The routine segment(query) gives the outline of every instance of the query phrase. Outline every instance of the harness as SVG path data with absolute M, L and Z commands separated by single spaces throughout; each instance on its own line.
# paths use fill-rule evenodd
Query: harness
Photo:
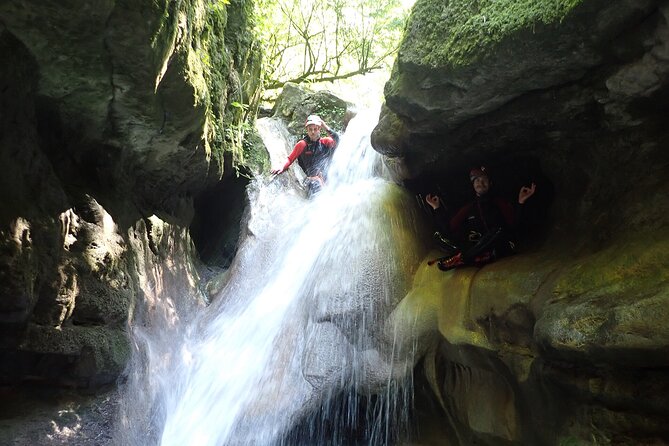
M 470 242 L 478 242 L 486 235 L 494 232 L 504 225 L 505 220 L 501 210 L 499 202 L 495 198 L 491 199 L 479 199 L 469 205 L 468 211 L 468 215 L 465 222 L 467 233 L 467 237 Z
M 326 170 L 333 152 L 322 142 L 320 137 L 317 141 L 311 141 L 307 135 L 303 139 L 307 145 L 299 157 L 298 161 L 308 177 L 323 176 Z

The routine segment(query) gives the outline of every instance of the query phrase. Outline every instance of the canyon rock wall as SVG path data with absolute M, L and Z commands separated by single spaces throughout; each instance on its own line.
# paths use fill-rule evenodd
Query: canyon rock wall
M 526 205 L 520 254 L 483 267 L 444 272 L 427 268 L 417 281 L 416 292 L 422 299 L 405 302 L 407 311 L 419 313 L 443 334 L 441 342 L 423 366 L 438 403 L 432 414 L 449 426 L 455 444 L 664 444 L 668 443 L 669 337 L 666 325 L 669 295 L 667 286 L 669 226 L 667 97 L 669 92 L 669 5 L 666 1 L 474 2 L 419 0 L 414 7 L 392 76 L 385 87 L 386 104 L 372 139 L 376 149 L 390 157 L 397 176 L 417 194 L 438 190 L 449 205 L 456 207 L 473 196 L 467 175 L 469 168 L 483 164 L 491 168 L 494 190 L 513 199 L 521 185 L 536 182 L 537 192 Z
M 0 157 L 3 171 L 0 204 L 0 329 L 2 333 L 0 383 L 11 384 L 28 381 L 93 389 L 116 381 L 126 364 L 130 348 L 125 331 L 133 310 L 151 311 L 157 299 L 172 300 L 176 310 L 180 301 L 201 302 L 203 297 L 199 287 L 198 256 L 188 227 L 203 216 L 198 200 L 213 190 L 229 199 L 218 213 L 241 213 L 233 203 L 243 203 L 244 187 L 238 185 L 237 170 L 259 170 L 268 156 L 242 144 L 243 109 L 231 103 L 254 105 L 259 88 L 260 52 L 248 29 L 251 2 L 169 1 L 43 2 L 36 6 L 19 1 L 4 1 L 0 6 L 0 56 L 4 62 L 0 77 Z

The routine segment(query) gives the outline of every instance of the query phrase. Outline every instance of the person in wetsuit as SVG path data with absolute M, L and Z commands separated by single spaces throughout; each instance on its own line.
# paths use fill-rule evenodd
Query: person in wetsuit
M 288 156 L 286 162 L 282 167 L 273 169 L 271 174 L 280 174 L 288 169 L 296 159 L 304 171 L 307 177 L 305 181 L 310 196 L 319 191 L 325 183 L 327 178 L 327 170 L 334 152 L 339 142 L 339 134 L 333 130 L 317 115 L 309 115 L 305 123 L 307 135 L 297 142 L 292 151 Z M 321 137 L 321 129 L 325 130 L 329 136 L 325 137 Z
M 425 199 L 431 208 L 438 231 L 434 234 L 438 243 L 447 255 L 438 261 L 439 269 L 446 270 L 462 265 L 482 265 L 515 252 L 513 231 L 519 221 L 521 206 L 535 193 L 536 185 L 524 186 L 519 190 L 517 205 L 512 205 L 508 200 L 489 194 L 492 183 L 488 171 L 484 166 L 470 170 L 470 178 L 475 194 L 475 199 L 461 208 L 454 214 L 450 214 L 438 195 L 428 194 Z

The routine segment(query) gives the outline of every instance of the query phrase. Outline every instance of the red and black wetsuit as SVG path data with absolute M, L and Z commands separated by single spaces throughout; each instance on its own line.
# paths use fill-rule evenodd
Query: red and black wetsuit
M 331 130 L 327 133 L 331 136 L 319 138 L 317 141 L 312 141 L 306 137 L 297 142 L 292 151 L 288 156 L 288 160 L 284 167 L 286 170 L 297 158 L 300 165 L 308 177 L 314 177 L 318 176 L 325 179 L 327 169 L 334 151 L 338 144 L 339 140 L 339 135 L 335 132 Z
M 450 219 L 449 226 L 450 232 L 459 238 L 463 238 L 470 241 L 476 237 L 472 234 L 476 232 L 480 236 L 494 232 L 498 229 L 509 230 L 515 227 L 516 223 L 516 214 L 512 205 L 506 200 L 500 197 L 490 197 L 486 194 L 482 196 L 477 196 L 474 201 L 464 206 Z
M 495 256 L 499 256 L 511 254 L 514 248 L 513 239 L 513 232 L 519 220 L 519 206 L 515 208 L 509 201 L 499 197 L 491 197 L 487 194 L 481 196 L 477 196 L 474 201 L 462 207 L 451 218 L 445 207 L 441 206 L 434 211 L 435 222 L 439 231 L 447 237 L 452 237 L 464 252 L 465 261 L 469 263 L 476 257 L 487 251 L 496 251 Z

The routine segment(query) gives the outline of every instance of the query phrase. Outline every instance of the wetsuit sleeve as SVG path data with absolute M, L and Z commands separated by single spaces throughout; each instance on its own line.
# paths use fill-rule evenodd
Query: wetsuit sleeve
M 470 214 L 473 204 L 469 203 L 471 204 L 466 205 L 459 209 L 459 211 L 451 218 L 450 223 L 450 229 L 453 234 L 457 234 L 461 232 L 463 224 L 468 215 Z
M 523 205 L 518 205 L 514 207 L 510 202 L 504 199 L 497 199 L 496 204 L 501 213 L 504 220 L 508 228 L 514 228 L 518 224 L 520 215 L 520 209 Z
M 321 139 L 329 149 L 334 149 L 338 146 L 340 139 L 340 135 L 336 132 L 332 130 L 327 131 L 329 137 L 325 137 Z
M 301 155 L 305 148 L 307 144 L 303 139 L 297 142 L 292 151 L 288 156 L 288 159 L 283 168 L 284 171 Z
M 435 226 L 437 230 L 445 236 L 450 236 L 449 219 L 450 215 L 447 208 L 442 204 L 436 209 L 430 208 Z

